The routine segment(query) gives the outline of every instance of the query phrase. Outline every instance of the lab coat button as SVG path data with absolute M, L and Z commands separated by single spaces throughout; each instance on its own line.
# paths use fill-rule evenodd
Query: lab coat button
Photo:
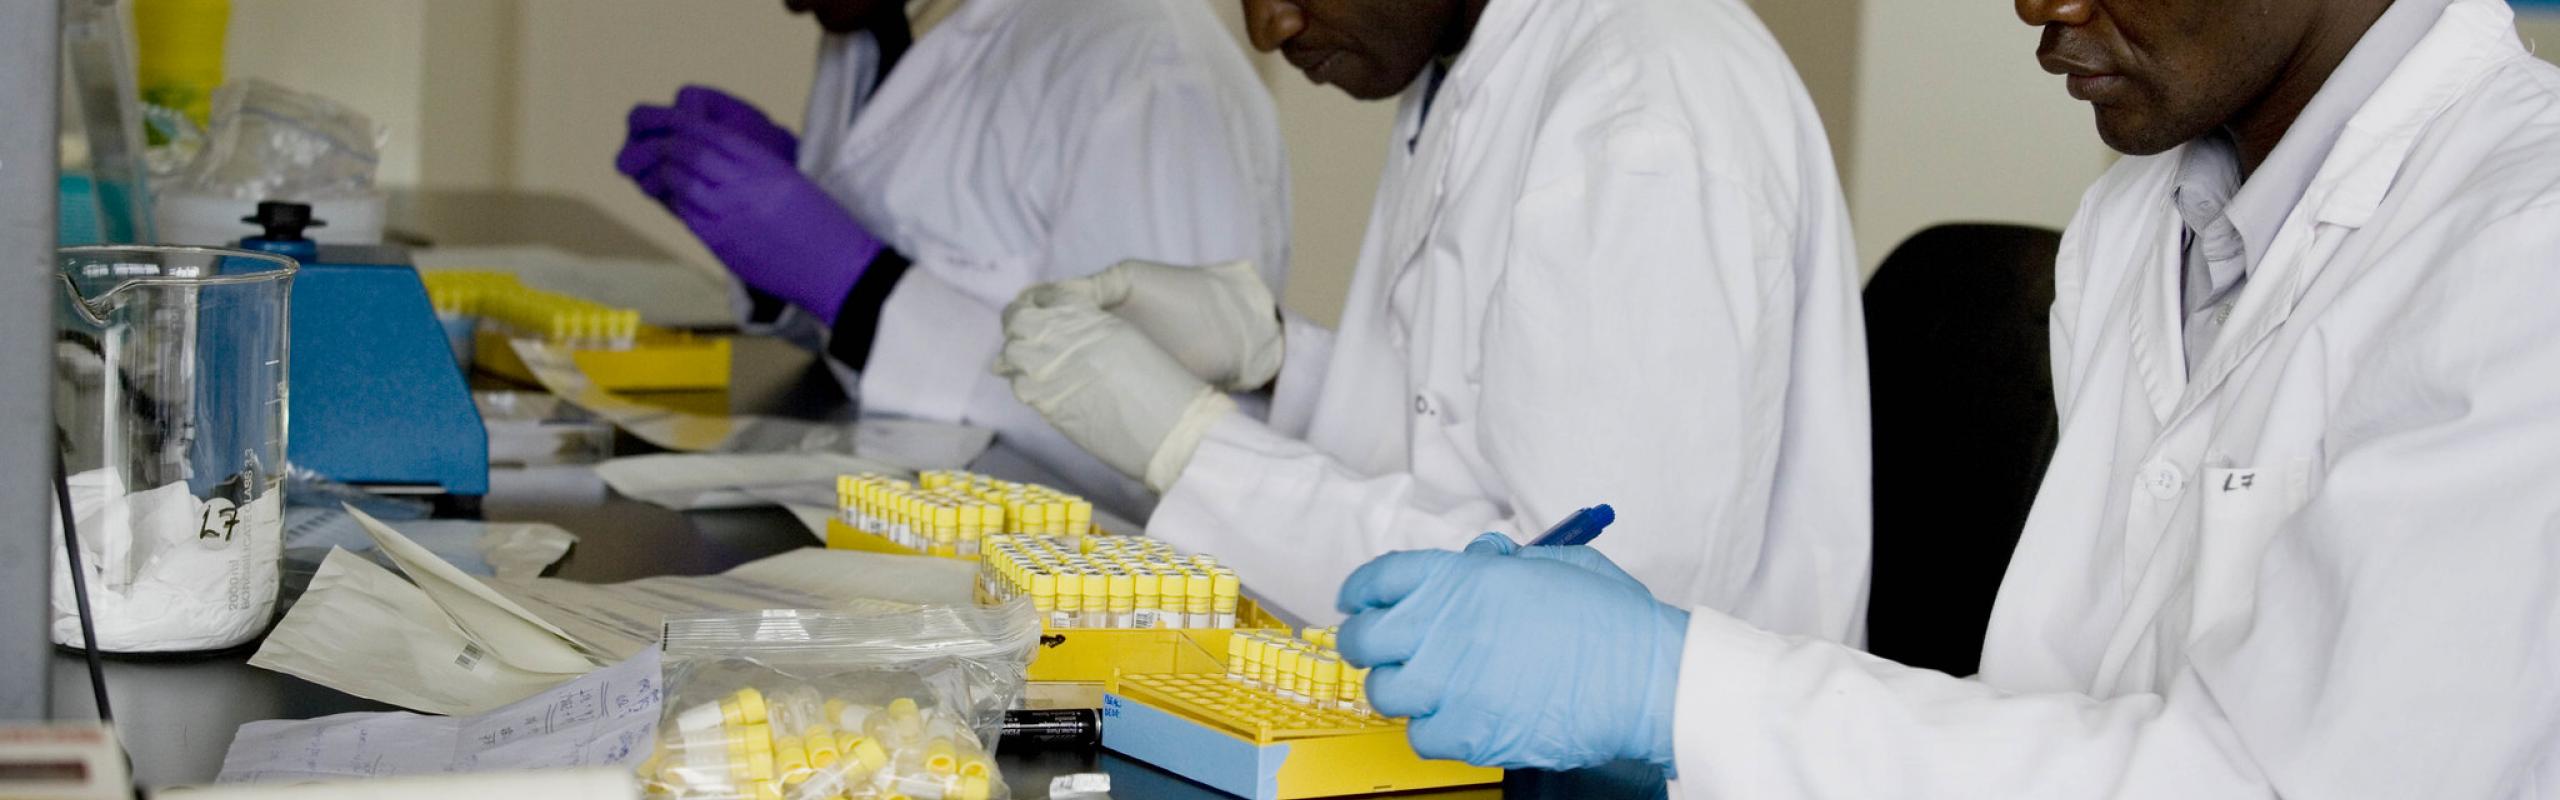
M 2183 472 L 2176 465 L 2163 461 L 2156 461 L 2145 467 L 2141 481 L 2144 488 L 2156 499 L 2165 501 L 2176 499 L 2183 490 L 2185 479 Z
M 1427 395 L 1417 393 L 1413 399 L 1413 411 L 1418 416 L 1428 416 L 1433 415 L 1434 409 Z

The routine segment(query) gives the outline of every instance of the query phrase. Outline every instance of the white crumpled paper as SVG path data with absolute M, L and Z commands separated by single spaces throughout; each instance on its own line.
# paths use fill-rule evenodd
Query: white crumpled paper
M 565 555 L 578 540 L 577 535 L 549 523 L 437 519 L 394 520 L 386 524 L 467 574 L 512 579 L 534 578 Z M 307 573 L 333 547 L 364 553 L 375 550 L 375 541 L 345 509 L 335 507 L 295 506 L 287 507 L 284 540 L 289 569 Z
M 177 652 L 219 649 L 246 642 L 264 630 L 273 612 L 278 589 L 281 552 L 280 492 L 272 491 L 236 510 L 226 501 L 201 502 L 182 481 L 130 494 L 120 474 L 106 467 L 72 476 L 68 482 L 99 650 L 107 652 Z M 53 515 L 52 640 L 60 645 L 84 647 L 58 510 Z

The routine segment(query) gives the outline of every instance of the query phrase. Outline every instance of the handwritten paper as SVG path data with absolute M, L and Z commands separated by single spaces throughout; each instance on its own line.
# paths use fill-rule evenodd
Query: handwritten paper
M 660 660 L 657 648 L 647 648 L 626 660 L 487 713 L 464 717 L 429 716 L 405 712 L 352 713 L 299 721 L 258 721 L 241 726 L 224 760 L 219 782 L 289 782 L 431 774 L 632 765 L 645 758 L 653 743 L 660 702 Z

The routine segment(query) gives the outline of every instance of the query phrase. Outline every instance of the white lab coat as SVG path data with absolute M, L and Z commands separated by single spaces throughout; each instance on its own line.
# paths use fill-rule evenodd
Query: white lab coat
M 1407 94 L 1338 336 L 1293 322 L 1269 425 L 1235 414 L 1215 424 L 1149 524 L 1150 534 L 1233 565 L 1254 591 L 1307 620 L 1330 620 L 1340 581 L 1362 562 L 1395 549 L 1457 548 L 1489 529 L 1524 541 L 1583 505 L 1612 503 L 1619 520 L 1596 544 L 1664 597 L 1721 608 L 1779 629 L 1850 641 L 1861 632 L 1868 560 L 1868 421 L 1857 278 L 1845 211 L 1820 121 L 1776 42 L 1738 0 L 1493 0 L 1419 123 L 1429 75 Z
M 1002 342 L 1000 310 L 1030 285 L 1084 276 L 1129 258 L 1190 265 L 1252 258 L 1278 292 L 1287 260 L 1288 200 L 1285 156 L 1270 98 L 1241 52 L 1201 0 L 969 0 L 921 37 L 875 91 L 876 47 L 867 35 L 826 37 L 804 127 L 801 164 L 853 217 L 915 263 L 889 296 L 858 391 L 864 411 L 982 424 L 1110 510 L 1140 519 L 1153 497 L 1141 486 L 1085 453 L 1014 397 L 1006 381 L 989 373 Z
M 1994 609 L 1978 681 L 1906 668 L 1827 644 L 1779 638 L 1708 613 L 1693 618 L 1681 677 L 1676 744 L 1684 793 L 1720 797 L 2548 797 L 2560 794 L 2560 316 L 2560 72 L 2519 46 L 2508 7 L 2496 0 L 2457 0 L 2358 113 L 2277 235 L 2208 355 L 2187 375 L 2178 320 L 2181 223 L 2169 196 L 2182 152 L 2122 160 L 2088 193 L 2060 251 L 2053 316 L 2053 366 L 2063 428 L 2058 448 Z

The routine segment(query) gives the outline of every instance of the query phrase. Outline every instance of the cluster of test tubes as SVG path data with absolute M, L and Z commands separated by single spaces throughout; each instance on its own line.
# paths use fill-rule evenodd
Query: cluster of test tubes
M 851 703 L 803 686 L 766 695 L 751 687 L 687 709 L 675 717 L 672 731 L 662 730 L 658 749 L 638 770 L 650 796 L 683 800 L 989 800 L 997 777 L 991 757 L 965 722 L 941 711 L 921 708 L 913 699 L 899 698 L 882 707 Z
M 483 325 L 493 325 L 511 336 L 544 338 L 547 342 L 576 349 L 628 350 L 637 343 L 641 320 L 638 311 L 611 307 L 574 297 L 532 289 L 521 285 L 514 277 L 500 273 L 460 272 L 429 272 L 423 277 L 432 302 L 440 315 L 477 316 Z
M 641 318 L 637 311 L 610 307 L 572 297 L 529 289 L 492 293 L 482 299 L 481 316 L 484 324 L 495 323 L 516 336 L 539 336 L 551 343 L 578 349 L 627 350 L 636 344 Z
M 948 558 L 978 559 L 986 537 L 1010 534 L 1038 534 L 1081 538 L 1092 530 L 1093 506 L 1089 501 L 1044 486 L 1004 481 L 961 471 L 925 471 L 916 483 L 877 474 L 843 476 L 838 485 L 839 508 L 844 524 L 914 550 Z
M 521 282 L 512 274 L 493 272 L 436 270 L 421 273 L 421 278 L 435 311 L 442 316 L 478 316 L 484 299 L 489 295 L 521 289 Z
M 1295 638 L 1284 631 L 1240 631 L 1228 643 L 1228 678 L 1249 687 L 1273 693 L 1285 702 L 1297 705 L 1370 714 L 1376 713 L 1368 706 L 1363 687 L 1368 670 L 1347 665 L 1335 649 L 1337 628 L 1308 628 Z
M 1068 536 L 1026 535 L 991 537 L 981 559 L 980 590 L 985 599 L 1000 602 L 1027 595 L 1050 629 L 1233 629 L 1236 625 L 1241 589 L 1237 574 L 1206 555 L 1184 556 L 1160 541 L 1134 536 Z

